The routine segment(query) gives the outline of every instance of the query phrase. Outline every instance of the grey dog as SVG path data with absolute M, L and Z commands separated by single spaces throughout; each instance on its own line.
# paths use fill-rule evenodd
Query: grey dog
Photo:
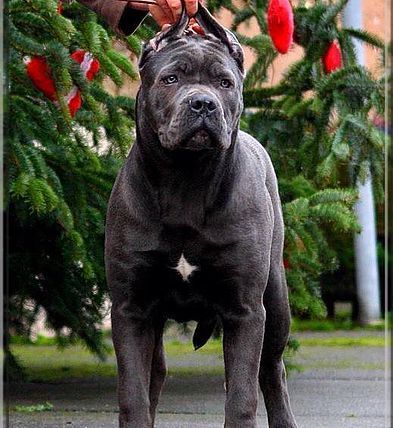
M 288 340 L 290 317 L 286 282 L 282 262 L 283 240 L 283 223 L 275 173 L 267 153 L 257 141 L 238 129 L 242 107 L 243 51 L 233 34 L 223 28 L 201 4 L 196 18 L 206 35 L 188 34 L 188 18 L 184 12 L 179 23 L 157 37 L 145 46 L 140 61 L 141 86 L 137 97 L 136 114 L 136 141 L 115 183 L 110 200 L 106 228 L 106 267 L 112 302 L 112 327 L 118 367 L 119 427 L 145 428 L 154 426 L 155 413 L 166 371 L 162 341 L 164 323 L 168 319 L 182 321 L 194 320 L 198 322 L 193 339 L 195 349 L 206 344 L 218 321 L 222 324 L 226 387 L 225 428 L 255 428 L 259 385 L 262 389 L 270 427 L 296 427 L 289 401 L 282 355 Z

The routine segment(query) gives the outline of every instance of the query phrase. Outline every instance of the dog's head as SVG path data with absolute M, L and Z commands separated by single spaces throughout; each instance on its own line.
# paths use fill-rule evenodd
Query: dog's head
M 142 83 L 138 109 L 143 114 L 158 137 L 161 145 L 167 150 L 204 150 L 208 149 L 225 150 L 231 145 L 233 133 L 237 131 L 239 119 L 243 107 L 242 100 L 243 68 L 243 51 L 235 36 L 219 24 L 201 4 L 195 18 L 206 35 L 191 34 L 187 29 L 189 20 L 184 10 L 181 18 L 177 25 L 162 33 L 145 45 L 139 64 Z

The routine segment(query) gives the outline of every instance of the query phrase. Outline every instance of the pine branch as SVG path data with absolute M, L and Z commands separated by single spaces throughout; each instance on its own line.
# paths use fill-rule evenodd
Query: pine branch
M 383 41 L 377 36 L 365 30 L 352 28 L 345 28 L 341 31 L 346 34 L 353 37 L 374 47 L 380 49 L 384 49 L 385 45 Z
M 257 107 L 264 106 L 264 100 L 275 96 L 285 94 L 290 88 L 284 84 L 280 84 L 275 86 L 271 87 L 260 88 L 248 91 L 245 91 L 243 96 L 244 98 L 244 103 L 246 107 Z
M 319 23 L 321 26 L 327 26 L 333 22 L 342 11 L 343 11 L 349 0 L 338 0 L 329 6 L 328 6 L 326 10 L 322 15 L 320 20 Z

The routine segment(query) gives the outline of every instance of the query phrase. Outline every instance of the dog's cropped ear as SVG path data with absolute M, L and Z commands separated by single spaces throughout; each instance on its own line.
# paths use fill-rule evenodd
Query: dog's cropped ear
M 183 7 L 182 13 L 180 18 L 176 25 L 172 26 L 165 30 L 159 33 L 152 39 L 145 44 L 139 61 L 139 68 L 141 71 L 150 55 L 160 50 L 166 46 L 170 41 L 181 37 L 184 33 L 189 23 L 189 18 L 186 12 L 185 7 Z
M 228 48 L 231 55 L 235 60 L 241 72 L 244 73 L 244 56 L 242 47 L 234 34 L 222 26 L 208 11 L 200 2 L 198 6 L 198 11 L 194 18 L 201 27 L 205 34 L 211 34 L 224 43 Z M 148 58 L 155 52 L 157 52 L 166 46 L 170 41 L 182 37 L 188 26 L 190 18 L 187 15 L 183 0 L 183 9 L 180 19 L 176 25 L 170 27 L 164 31 L 160 32 L 157 36 L 145 44 L 139 61 L 139 70 L 142 70 Z
M 243 50 L 239 42 L 236 37 L 233 33 L 222 26 L 209 12 L 200 2 L 198 8 L 197 14 L 195 15 L 195 19 L 200 26 L 203 30 L 205 34 L 212 34 L 224 43 L 228 48 L 231 55 L 235 60 L 238 66 L 242 73 L 244 73 L 244 55 Z
M 142 70 L 147 61 L 147 60 L 149 57 L 154 51 L 149 42 L 145 42 L 143 46 L 141 55 L 138 62 L 138 67 L 140 71 Z

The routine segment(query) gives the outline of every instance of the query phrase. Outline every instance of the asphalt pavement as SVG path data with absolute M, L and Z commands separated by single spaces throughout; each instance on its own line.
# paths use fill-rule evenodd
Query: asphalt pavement
M 386 393 L 390 388 L 390 381 L 385 370 L 385 348 L 379 347 L 349 346 L 351 347 L 302 346 L 291 362 L 301 370 L 291 370 L 288 381 L 293 410 L 300 428 L 387 428 L 391 426 L 389 411 L 390 401 Z M 27 427 L 31 428 L 46 427 L 108 428 L 117 426 L 116 380 L 111 378 L 101 379 L 78 380 L 49 384 L 30 383 L 10 385 L 9 392 L 9 427 L 16 428 Z M 161 398 L 156 424 L 156 428 L 209 428 L 222 427 L 225 392 L 223 386 L 223 376 L 198 374 L 192 374 L 192 369 L 190 374 L 168 377 Z M 194 367 L 198 365 L 208 368 L 223 365 L 222 357 L 197 354 L 192 356 L 172 358 L 168 360 L 168 367 Z M 16 405 L 28 405 L 47 401 L 54 405 L 53 411 L 26 413 L 13 411 Z M 259 418 L 260 428 L 268 426 L 262 396 L 259 405 Z

